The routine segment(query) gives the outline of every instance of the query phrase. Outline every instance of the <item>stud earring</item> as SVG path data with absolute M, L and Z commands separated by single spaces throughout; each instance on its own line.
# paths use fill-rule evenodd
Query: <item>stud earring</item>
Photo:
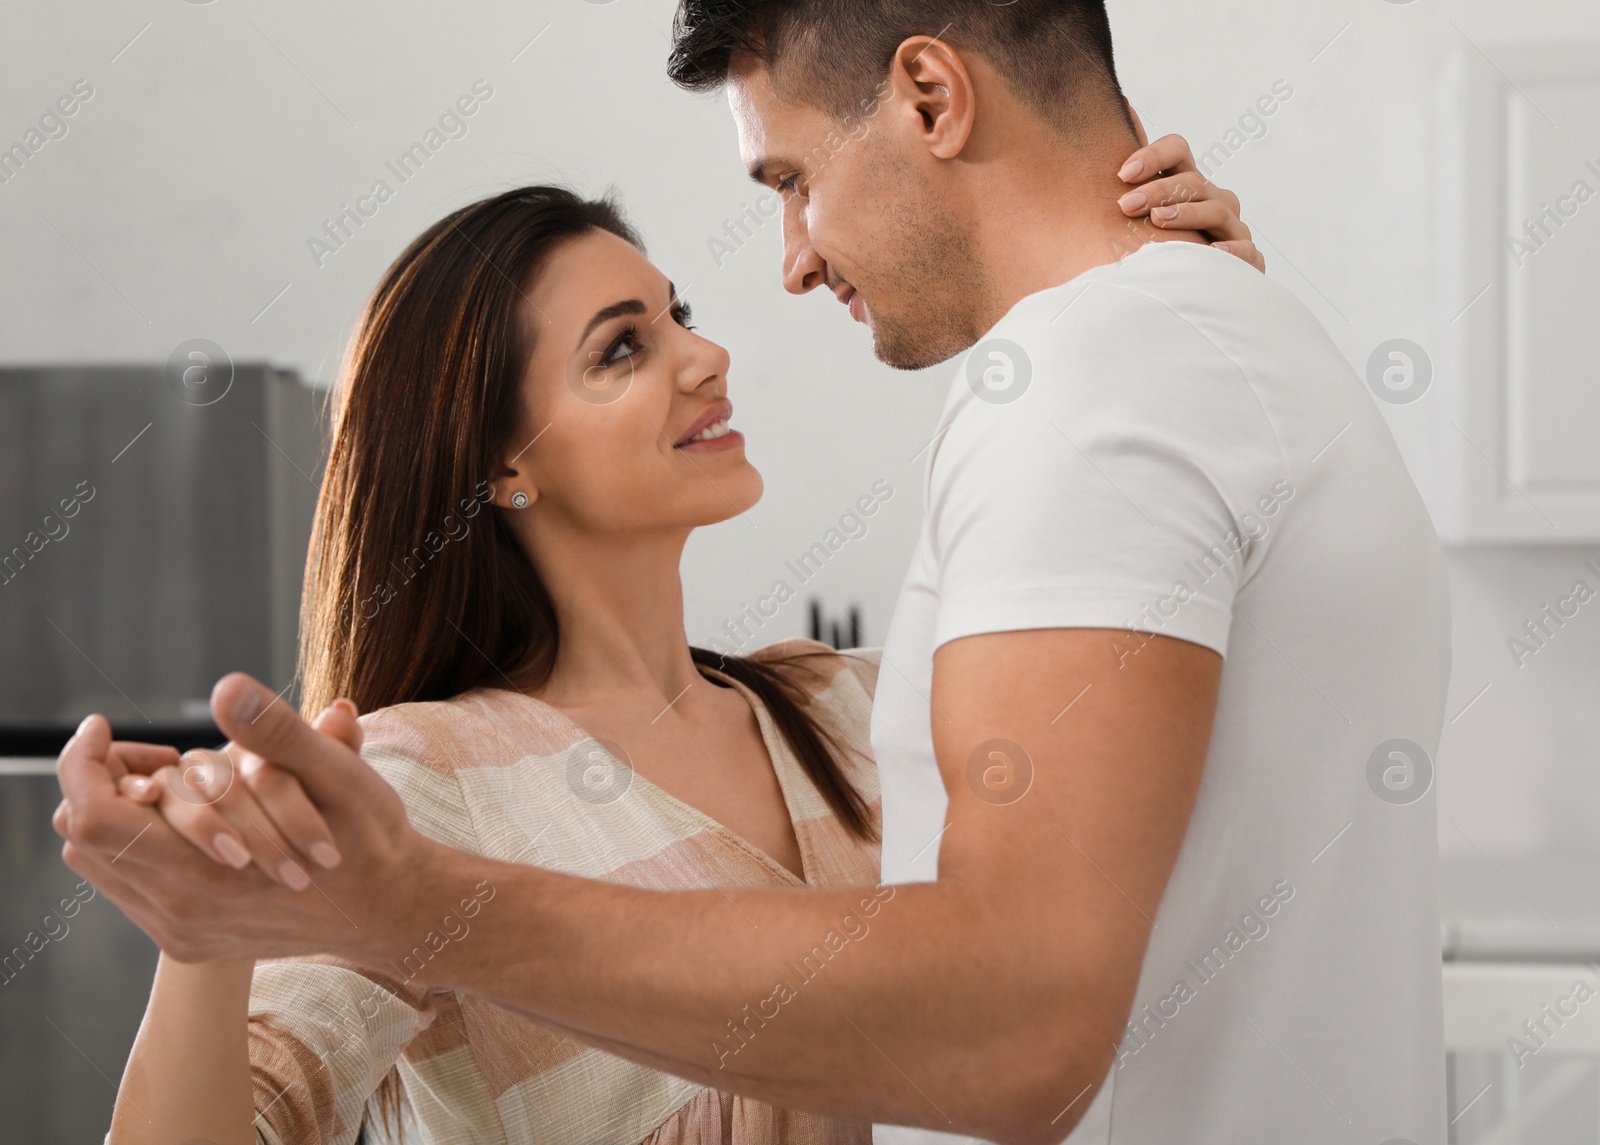
M 514 494 L 511 500 L 512 506 L 518 510 L 527 508 L 530 503 L 530 499 L 526 493 L 518 491 Z

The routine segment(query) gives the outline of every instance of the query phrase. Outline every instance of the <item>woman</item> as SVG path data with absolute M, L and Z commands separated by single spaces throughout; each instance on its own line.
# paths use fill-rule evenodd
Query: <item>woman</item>
M 306 582 L 301 663 L 304 709 L 363 709 L 364 755 L 400 793 L 416 828 L 462 850 L 645 887 L 873 885 L 877 879 L 877 787 L 866 738 L 876 667 L 872 657 L 794 641 L 736 659 L 690 649 L 684 634 L 679 562 L 690 531 L 748 510 L 763 489 L 729 417 L 727 353 L 695 332 L 685 305 L 612 205 L 532 186 L 461 208 L 419 237 L 385 274 L 366 311 L 344 378 Z M 145 1021 L 123 1079 L 110 1142 L 353 1142 L 366 1123 L 440 1142 L 868 1143 L 871 1129 L 703 1088 L 602 1052 L 471 995 L 417 988 L 410 958 L 380 977 L 328 958 L 188 966 L 163 958 Z M 328 845 L 298 849 L 240 782 L 197 800 L 175 771 L 121 780 L 127 797 L 153 802 L 201 850 L 234 867 L 252 863 L 293 888 L 310 886 L 309 868 L 338 862 Z M 487 885 L 450 908 L 414 955 L 471 939 L 471 918 L 495 905 Z M 1229 206 L 1213 200 L 1167 222 L 1201 222 L 1246 240 Z M 1141 153 L 1152 170 L 1187 163 L 1187 145 L 1169 140 Z

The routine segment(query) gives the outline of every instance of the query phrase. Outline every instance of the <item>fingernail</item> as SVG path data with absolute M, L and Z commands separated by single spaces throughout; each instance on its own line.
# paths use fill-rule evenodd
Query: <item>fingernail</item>
M 320 841 L 310 847 L 309 851 L 310 857 L 322 867 L 328 869 L 335 867 L 341 862 L 341 856 L 339 852 L 330 842 Z
M 1152 213 L 1154 217 L 1163 221 L 1171 221 L 1178 217 L 1179 211 L 1177 207 L 1173 206 L 1157 207 Z
M 254 720 L 261 710 L 261 701 L 260 690 L 252 684 L 241 689 L 235 699 L 229 714 L 236 720 L 246 722 Z
M 1134 191 L 1128 193 L 1118 200 L 1119 204 L 1125 212 L 1133 212 L 1147 207 L 1149 203 L 1149 196 L 1144 191 Z
M 1118 174 L 1123 181 L 1129 181 L 1139 178 L 1145 171 L 1145 161 L 1138 158 L 1132 158 L 1122 167 Z
M 311 882 L 308 875 L 293 861 L 285 860 L 278 868 L 278 873 L 283 882 L 292 889 L 297 891 L 304 890 Z
M 334 701 L 333 706 L 339 708 L 344 711 L 353 718 L 358 717 L 360 713 L 358 708 L 352 700 L 341 698 Z
M 248 851 L 236 837 L 225 832 L 220 832 L 213 838 L 213 846 L 218 855 L 229 865 L 237 869 L 242 869 L 252 861 Z
M 1225 241 L 1219 241 L 1211 244 L 1217 249 L 1226 253 L 1232 253 L 1229 243 Z
M 93 713 L 83 719 L 77 727 L 74 735 L 80 735 L 84 733 L 93 719 L 95 718 Z
M 134 777 L 129 780 L 129 794 L 136 797 L 142 797 L 148 790 L 151 784 L 151 780 L 147 777 Z

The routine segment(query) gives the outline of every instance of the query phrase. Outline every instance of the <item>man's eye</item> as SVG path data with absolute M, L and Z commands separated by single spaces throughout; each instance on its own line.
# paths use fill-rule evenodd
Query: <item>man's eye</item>
M 782 193 L 788 194 L 797 193 L 797 184 L 798 176 L 791 176 L 780 180 L 777 184 L 777 189 Z

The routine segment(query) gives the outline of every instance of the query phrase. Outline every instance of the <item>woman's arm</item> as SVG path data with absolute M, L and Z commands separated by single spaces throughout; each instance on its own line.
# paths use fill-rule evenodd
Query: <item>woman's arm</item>
M 108 1145 L 175 1145 L 179 1142 L 204 1141 L 216 1145 L 256 1145 L 255 1104 L 251 1073 L 248 1022 L 254 961 L 229 961 L 186 964 L 161 955 L 151 997 L 120 1086 Z M 211 753 L 208 764 L 184 764 L 171 749 L 151 749 L 135 759 L 128 751 L 144 745 L 127 745 L 115 770 L 119 791 L 132 802 L 156 806 L 165 817 L 185 824 L 192 843 L 218 861 L 237 868 L 252 862 L 274 880 L 300 889 L 311 882 L 297 859 L 309 848 L 289 842 L 277 820 L 299 826 L 300 806 L 268 817 L 245 783 L 237 783 L 231 759 L 224 753 Z M 139 763 L 154 769 L 153 775 L 139 775 Z
M 417 1032 L 431 1020 L 427 990 L 328 959 L 279 962 L 179 962 L 163 954 L 150 1004 L 121 1087 L 110 1145 L 178 1145 L 197 1141 L 214 1145 L 255 1144 L 259 1135 L 290 1145 L 312 1140 L 349 1145 L 357 1140 L 368 1101 Z M 339 858 L 327 843 L 327 829 L 292 776 L 247 757 L 237 768 L 224 753 L 129 753 L 141 745 L 121 745 L 108 754 L 105 779 L 126 809 L 156 815 L 144 827 L 169 826 L 212 861 L 241 870 L 253 864 L 252 877 L 293 889 L 314 887 Z M 316 727 L 355 750 L 364 738 L 348 700 L 316 720 Z M 150 859 L 150 834 L 136 848 L 125 848 L 125 863 Z M 156 861 L 172 877 L 183 879 L 179 854 Z M 260 797 L 263 792 L 276 794 L 270 816 Z M 403 823 L 399 797 L 384 787 Z M 408 947 L 423 939 L 407 934 Z
M 256 1145 L 255 1114 L 248 1049 L 247 1018 L 253 962 L 239 961 L 186 964 L 161 956 L 151 997 L 119 1089 L 108 1145 L 174 1145 L 199 1139 L 222 1145 Z

